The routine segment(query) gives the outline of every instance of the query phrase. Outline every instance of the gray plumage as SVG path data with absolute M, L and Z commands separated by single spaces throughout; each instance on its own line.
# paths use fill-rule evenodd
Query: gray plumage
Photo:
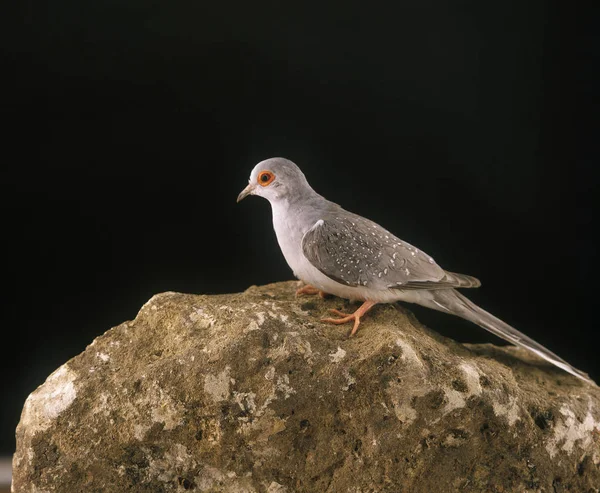
M 446 289 L 456 287 L 472 288 L 481 286 L 479 280 L 469 276 L 447 272 L 437 265 L 431 257 L 412 245 L 401 240 L 374 222 L 344 210 L 340 206 L 324 211 L 319 222 L 304 235 L 302 242 L 302 250 L 307 259 L 321 272 L 337 282 L 351 286 L 365 286 L 375 289 Z
M 272 158 L 257 164 L 251 173 L 249 184 L 238 196 L 238 202 L 249 194 L 263 196 L 272 204 L 273 224 L 282 253 L 297 277 L 321 291 L 345 298 L 365 301 L 355 313 L 337 320 L 325 319 L 334 323 L 356 320 L 352 334 L 357 330 L 361 316 L 375 304 L 402 301 L 414 303 L 461 317 L 474 323 L 513 344 L 526 348 L 559 367 L 585 381 L 592 382 L 586 374 L 574 368 L 558 356 L 527 336 L 476 305 L 458 292 L 455 288 L 475 288 L 481 285 L 475 277 L 445 271 L 429 255 L 397 237 L 377 224 L 356 214 L 349 212 L 315 192 L 310 186 L 301 170 L 292 162 L 282 158 Z

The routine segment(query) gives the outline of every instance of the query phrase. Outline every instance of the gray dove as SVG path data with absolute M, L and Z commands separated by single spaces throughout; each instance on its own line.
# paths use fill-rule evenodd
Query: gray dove
M 274 229 L 283 255 L 296 276 L 307 284 L 297 294 L 330 294 L 347 299 L 364 301 L 354 313 L 348 314 L 335 310 L 331 310 L 339 318 L 326 318 L 321 321 L 336 324 L 353 322 L 352 335 L 358 330 L 362 318 L 375 304 L 401 301 L 415 303 L 429 308 L 461 317 L 474 323 L 514 345 L 524 347 L 571 374 L 585 381 L 593 383 L 586 374 L 576 369 L 558 356 L 535 341 L 473 303 L 459 292 L 457 288 L 477 288 L 482 283 L 473 277 L 444 270 L 426 253 L 397 237 L 376 223 L 346 210 L 323 197 L 313 190 L 296 164 L 284 158 L 271 158 L 257 164 L 251 172 L 248 186 L 238 195 L 237 202 L 249 195 L 264 197 L 271 203 Z

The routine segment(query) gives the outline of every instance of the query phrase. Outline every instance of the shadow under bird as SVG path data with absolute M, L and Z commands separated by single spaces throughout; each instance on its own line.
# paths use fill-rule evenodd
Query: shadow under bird
M 271 158 L 257 164 L 251 172 L 248 186 L 238 195 L 237 202 L 249 195 L 261 196 L 269 201 L 272 208 L 274 229 L 283 255 L 297 278 L 308 284 L 298 294 L 330 294 L 347 299 L 364 301 L 354 313 L 348 314 L 332 310 L 339 318 L 324 318 L 324 322 L 339 324 L 353 322 L 352 336 L 357 331 L 363 316 L 376 304 L 402 301 L 414 303 L 469 320 L 514 345 L 524 347 L 571 374 L 587 382 L 594 383 L 586 374 L 576 369 L 561 358 L 532 339 L 476 305 L 458 292 L 456 288 L 475 288 L 480 286 L 480 281 L 473 277 L 446 271 L 437 264 L 432 257 L 410 244 L 402 240 L 372 221 L 353 213 L 326 199 L 313 190 L 297 165 L 283 158 Z

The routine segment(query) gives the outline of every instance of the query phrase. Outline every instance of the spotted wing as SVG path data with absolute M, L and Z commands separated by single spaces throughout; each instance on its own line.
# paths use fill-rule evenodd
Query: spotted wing
M 355 287 L 362 286 L 377 289 L 443 289 L 461 287 L 476 287 L 480 285 L 478 280 L 469 276 L 447 272 L 437 265 L 432 258 L 415 247 L 399 239 L 377 224 L 364 218 L 345 211 L 337 217 L 319 220 L 304 236 L 302 242 L 303 253 L 312 265 L 325 275 L 340 283 Z

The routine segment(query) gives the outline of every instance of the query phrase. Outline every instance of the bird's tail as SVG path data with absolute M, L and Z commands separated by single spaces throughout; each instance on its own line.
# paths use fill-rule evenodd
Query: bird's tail
M 576 369 L 564 360 L 537 342 L 476 305 L 453 288 L 444 290 L 426 291 L 417 303 L 432 309 L 459 316 L 476 324 L 503 339 L 515 345 L 528 349 L 551 363 L 573 375 L 589 383 L 594 383 L 588 375 Z

